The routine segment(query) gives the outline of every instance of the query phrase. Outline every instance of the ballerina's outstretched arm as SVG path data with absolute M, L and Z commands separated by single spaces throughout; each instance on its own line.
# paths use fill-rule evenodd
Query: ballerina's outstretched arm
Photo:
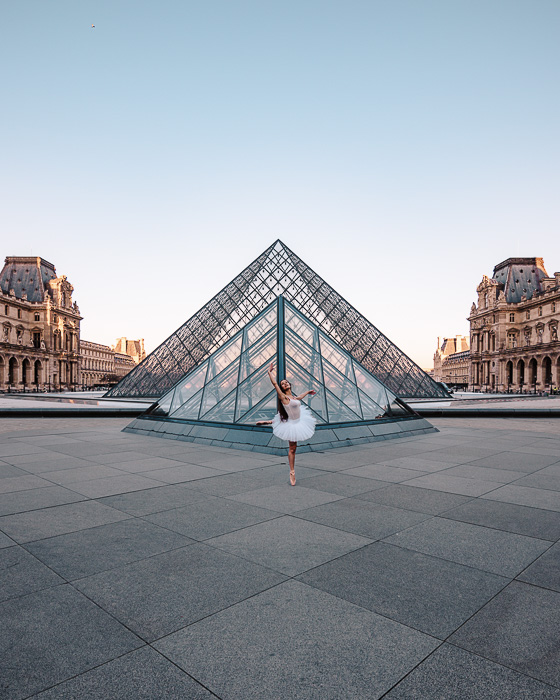
M 304 399 L 307 395 L 316 395 L 317 392 L 314 390 L 309 390 L 298 396 L 294 397 L 295 399 L 300 401 Z
M 277 392 L 278 396 L 283 404 L 289 404 L 290 398 L 291 397 L 287 396 L 279 385 L 274 377 L 274 369 L 275 367 L 274 362 L 271 362 L 268 372 L 269 377 L 271 382 L 275 388 Z

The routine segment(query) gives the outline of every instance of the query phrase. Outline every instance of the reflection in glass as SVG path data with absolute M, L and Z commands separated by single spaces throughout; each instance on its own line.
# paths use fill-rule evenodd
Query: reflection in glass
M 317 392 L 314 396 L 308 395 L 303 402 L 310 407 L 325 423 L 327 419 L 324 391 L 324 386 L 313 377 L 296 364 L 288 355 L 286 359 L 287 369 L 287 379 L 291 382 L 293 395 L 296 396 L 301 394 L 308 390 L 313 390 Z
M 320 338 L 321 352 L 322 356 L 330 362 L 336 369 L 347 377 L 350 381 L 354 382 L 354 377 L 351 357 L 337 348 L 333 343 L 329 341 L 325 335 L 321 334 Z
M 209 365 L 207 381 L 211 380 L 221 372 L 241 354 L 242 334 L 240 333 L 235 337 L 228 344 L 209 359 Z
M 209 411 L 214 405 L 220 401 L 236 387 L 238 379 L 239 359 L 237 359 L 217 377 L 207 384 L 204 390 L 204 394 L 201 407 L 201 417 Z
M 246 327 L 246 331 L 244 349 L 251 346 L 271 329 L 276 327 L 277 313 L 277 308 L 275 304 L 274 307 L 255 320 Z
M 321 382 L 321 361 L 319 353 L 304 342 L 292 331 L 288 327 L 285 330 L 285 352 L 289 355 L 303 368 Z
M 206 413 L 201 415 L 202 420 L 209 421 L 233 423 L 235 410 L 236 393 L 234 390 L 230 395 L 225 398 Z
M 331 423 L 355 421 L 362 420 L 361 415 L 359 415 L 354 412 L 329 391 L 327 389 L 326 394 L 326 398 L 328 410 L 328 422 Z
M 238 394 L 237 409 L 235 415 L 237 420 L 262 400 L 266 395 L 270 393 L 271 385 L 270 379 L 268 375 L 268 366 L 265 365 L 262 369 L 258 371 L 241 384 L 238 389 Z
M 307 321 L 304 317 L 299 314 L 291 307 L 286 305 L 285 308 L 285 322 L 287 327 L 291 329 L 294 333 L 302 338 L 310 345 L 315 348 L 317 347 L 315 330 L 312 324 Z
M 325 360 L 323 362 L 323 371 L 325 387 L 327 388 L 344 403 L 351 409 L 354 414 L 360 416 L 361 414 L 359 400 L 356 386 L 351 381 L 341 374 Z
M 201 401 L 203 392 L 201 390 L 175 411 L 170 417 L 175 418 L 179 418 L 187 420 L 198 420 Z
M 355 363 L 354 364 L 355 376 L 358 387 L 366 394 L 377 404 L 386 410 L 389 403 L 386 388 L 371 375 L 365 371 Z
M 386 414 L 385 410 L 378 405 L 367 395 L 363 392 L 359 390 L 359 396 L 362 409 L 363 418 L 367 420 L 376 419 L 382 417 Z
M 206 372 L 208 364 L 206 361 L 203 365 L 183 379 L 180 384 L 176 387 L 173 401 L 171 405 L 170 413 L 172 413 L 203 387 L 206 376 Z
M 248 376 L 263 365 L 267 365 L 275 358 L 276 350 L 276 329 L 274 329 L 263 338 L 254 343 L 251 347 L 242 354 L 241 358 L 240 381 L 244 381 Z
M 243 424 L 254 425 L 257 421 L 266 420 L 272 420 L 277 412 L 277 395 L 275 389 L 266 398 L 239 419 L 238 422 Z

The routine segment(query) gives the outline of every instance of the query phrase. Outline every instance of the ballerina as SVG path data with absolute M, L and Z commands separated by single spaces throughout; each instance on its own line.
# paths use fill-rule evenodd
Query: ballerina
M 308 395 L 316 395 L 315 390 L 309 390 L 295 397 L 292 394 L 291 384 L 288 380 L 284 379 L 278 384 L 274 377 L 274 365 L 272 361 L 268 373 L 269 377 L 278 394 L 278 412 L 272 421 L 259 421 L 256 425 L 272 425 L 274 435 L 289 442 L 289 449 L 288 453 L 290 472 L 290 482 L 293 487 L 296 483 L 295 472 L 295 458 L 298 440 L 308 440 L 315 432 L 315 420 L 307 407 L 300 403 Z

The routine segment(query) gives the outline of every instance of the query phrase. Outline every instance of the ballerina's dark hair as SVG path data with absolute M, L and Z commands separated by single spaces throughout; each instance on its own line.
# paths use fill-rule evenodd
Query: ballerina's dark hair
M 280 416 L 282 422 L 284 422 L 288 421 L 288 416 L 284 405 L 280 399 L 279 395 L 277 398 L 277 410 Z M 292 388 L 291 384 L 292 383 L 288 382 L 290 385 L 290 389 Z

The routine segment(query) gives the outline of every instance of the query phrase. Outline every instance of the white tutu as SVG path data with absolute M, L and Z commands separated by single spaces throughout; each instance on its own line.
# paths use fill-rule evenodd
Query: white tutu
M 272 422 L 272 428 L 275 436 L 283 440 L 291 442 L 297 442 L 311 438 L 315 431 L 315 419 L 307 407 L 302 404 L 300 411 L 300 419 L 294 420 L 289 418 L 287 421 L 282 421 L 278 412 Z

